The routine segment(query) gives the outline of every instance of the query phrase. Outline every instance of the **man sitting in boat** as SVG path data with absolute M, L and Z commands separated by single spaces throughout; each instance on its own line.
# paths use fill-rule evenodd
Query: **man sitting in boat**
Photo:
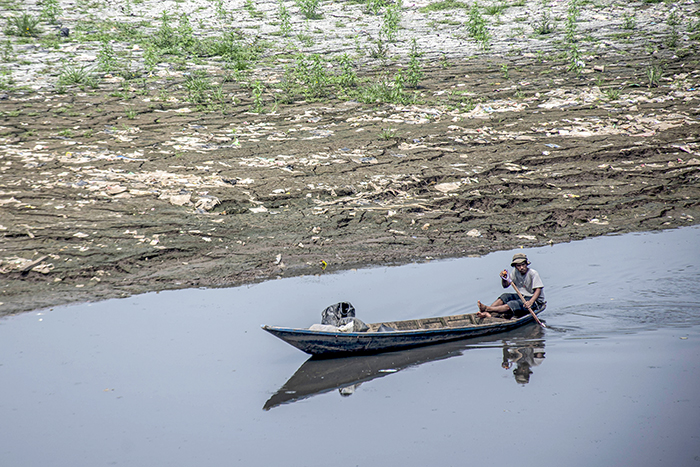
M 503 288 L 509 287 L 512 281 L 522 293 L 525 300 L 524 303 L 516 293 L 503 293 L 492 305 L 487 306 L 478 301 L 479 311 L 476 316 L 481 318 L 494 316 L 506 319 L 523 316 L 528 313 L 528 307 L 535 311 L 541 308 L 545 304 L 543 289 L 544 285 L 537 271 L 528 267 L 531 264 L 524 253 L 518 253 L 513 256 L 511 266 L 515 268 L 510 276 L 505 269 L 500 275 Z

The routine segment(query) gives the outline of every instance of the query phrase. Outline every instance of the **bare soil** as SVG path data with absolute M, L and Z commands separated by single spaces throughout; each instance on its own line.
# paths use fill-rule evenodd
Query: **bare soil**
M 187 102 L 138 98 L 138 88 L 129 89 L 129 98 L 113 95 L 120 84 L 102 84 L 96 91 L 6 91 L 0 102 L 0 315 L 69 303 L 186 287 L 222 287 L 305 274 L 326 274 L 345 269 L 483 254 L 497 250 L 545 245 L 607 234 L 673 228 L 697 223 L 700 218 L 700 86 L 695 47 L 680 57 L 666 52 L 591 55 L 582 74 L 567 71 L 567 61 L 528 53 L 449 59 L 425 63 L 417 103 L 369 105 L 330 97 L 318 102 L 297 101 L 254 114 L 251 91 L 238 81 L 223 84 L 236 103 L 223 110 L 199 110 Z M 649 87 L 643 71 L 652 58 L 663 64 L 663 77 L 655 87 Z M 152 80 L 150 92 L 176 92 L 183 80 Z M 379 76 L 380 66 L 364 69 L 359 78 Z M 606 96 L 605 89 L 619 90 L 619 96 Z

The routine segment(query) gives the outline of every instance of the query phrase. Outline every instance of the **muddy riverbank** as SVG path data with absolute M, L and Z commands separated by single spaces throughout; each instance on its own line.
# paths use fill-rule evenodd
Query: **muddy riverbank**
M 0 100 L 0 314 L 163 289 L 228 286 L 302 274 L 318 274 L 370 265 L 397 264 L 563 242 L 612 233 L 654 230 L 696 224 L 700 218 L 700 77 L 696 39 L 684 35 L 678 47 L 668 47 L 669 30 L 650 38 L 632 28 L 636 42 L 600 47 L 581 42 L 585 67 L 573 70 L 568 57 L 531 38 L 522 47 L 503 50 L 509 38 L 494 39 L 493 48 L 466 56 L 451 50 L 438 56 L 437 39 L 422 58 L 420 83 L 402 88 L 402 96 L 371 101 L 359 94 L 349 99 L 337 86 L 313 95 L 284 88 L 286 67 L 295 60 L 270 52 L 245 75 L 232 76 L 225 67 L 210 67 L 204 94 L 194 95 L 189 72 L 161 73 L 165 66 L 135 76 L 95 71 L 100 83 L 46 84 L 33 89 L 19 85 L 7 87 Z M 349 92 L 407 70 L 399 56 L 355 62 L 356 81 Z M 400 33 L 409 34 L 412 23 L 406 23 Z M 27 42 L 13 42 L 17 51 Z M 653 7 L 639 4 L 640 13 Z M 396 78 L 386 89 L 396 89 Z

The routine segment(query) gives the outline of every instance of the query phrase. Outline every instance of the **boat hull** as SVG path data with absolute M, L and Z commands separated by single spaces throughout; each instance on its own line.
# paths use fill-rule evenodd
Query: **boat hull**
M 498 333 L 508 331 L 534 321 L 533 316 L 529 314 L 518 319 L 506 320 L 494 320 L 488 323 L 457 327 L 449 327 L 433 329 L 418 329 L 383 332 L 334 332 L 270 326 L 261 326 L 264 330 L 308 354 L 318 356 L 341 356 L 345 354 L 369 354 L 434 344 L 438 343 Z

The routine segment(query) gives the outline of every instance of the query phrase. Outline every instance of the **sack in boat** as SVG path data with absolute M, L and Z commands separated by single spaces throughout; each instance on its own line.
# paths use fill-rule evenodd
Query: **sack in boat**
M 336 332 L 365 332 L 369 330 L 369 326 L 360 320 L 356 318 L 342 318 L 343 323 L 341 325 L 337 326 L 326 324 L 314 324 L 309 327 L 309 330 L 313 331 Z
M 349 302 L 340 302 L 326 308 L 322 313 L 322 319 L 321 323 L 327 325 L 340 326 L 347 323 L 342 321 L 345 318 L 355 318 L 355 309 Z
M 369 328 L 369 326 L 359 319 L 354 317 L 352 318 L 345 318 L 341 319 L 341 323 L 340 330 L 343 332 L 366 332 Z

